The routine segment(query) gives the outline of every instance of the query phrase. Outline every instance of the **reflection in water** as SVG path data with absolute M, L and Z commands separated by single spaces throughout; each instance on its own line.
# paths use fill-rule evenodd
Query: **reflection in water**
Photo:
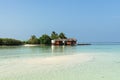
M 64 50 L 65 46 L 56 46 L 52 45 L 51 48 L 52 52 L 52 56 L 53 55 L 57 53 L 61 53 L 64 54 Z
M 64 55 L 74 53 L 76 51 L 76 47 L 72 46 L 52 46 L 54 45 L 50 46 L 43 46 L 39 45 L 41 46 L 4 46 L 0 47 L 0 57 L 4 58 L 9 57 L 39 57 L 37 56 L 41 57 L 52 56 Z

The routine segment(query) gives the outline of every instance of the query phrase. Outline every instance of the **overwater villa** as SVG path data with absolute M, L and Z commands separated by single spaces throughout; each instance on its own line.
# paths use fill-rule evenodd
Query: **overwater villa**
M 77 41 L 76 39 L 70 38 L 68 39 L 57 39 L 51 40 L 52 45 L 76 45 Z

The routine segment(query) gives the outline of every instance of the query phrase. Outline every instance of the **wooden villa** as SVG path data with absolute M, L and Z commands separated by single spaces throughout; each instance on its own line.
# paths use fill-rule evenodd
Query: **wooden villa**
M 52 45 L 76 45 L 77 40 L 72 38 L 68 38 L 70 39 L 57 39 L 51 40 Z

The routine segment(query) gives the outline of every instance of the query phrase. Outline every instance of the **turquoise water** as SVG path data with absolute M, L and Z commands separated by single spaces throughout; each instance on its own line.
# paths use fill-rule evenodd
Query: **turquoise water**
M 120 65 L 120 45 L 91 45 L 87 46 L 33 46 L 29 47 L 21 46 L 1 46 L 0 49 L 0 80 L 120 80 L 120 69 L 119 71 Z

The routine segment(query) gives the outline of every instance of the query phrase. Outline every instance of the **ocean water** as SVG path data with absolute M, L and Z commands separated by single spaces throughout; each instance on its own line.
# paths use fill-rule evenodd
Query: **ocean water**
M 1 46 L 0 49 L 0 80 L 120 80 L 120 45 L 107 45 L 103 44 L 102 45 L 98 45 L 78 46 L 33 46 L 29 47 L 21 46 Z

